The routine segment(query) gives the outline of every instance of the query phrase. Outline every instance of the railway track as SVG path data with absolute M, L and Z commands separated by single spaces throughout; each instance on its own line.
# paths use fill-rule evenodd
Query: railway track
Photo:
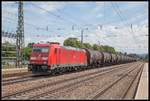
M 41 97 L 47 95 L 47 94 L 51 94 L 58 92 L 64 89 L 68 89 L 70 91 L 76 88 L 76 87 L 79 87 L 83 82 L 89 81 L 89 80 L 92 80 L 98 77 L 107 74 L 107 73 L 111 73 L 112 71 L 116 70 L 116 68 L 113 68 L 112 70 L 109 70 L 105 72 L 104 70 L 102 73 L 99 74 L 99 73 L 97 75 L 90 77 L 87 78 L 82 80 L 79 80 L 80 81 L 75 82 L 68 85 L 65 85 L 65 86 L 50 91 L 47 91 L 38 95 L 36 95 L 29 98 L 29 99 L 36 99 Z M 118 69 L 118 68 L 117 68 Z M 120 69 L 120 68 L 119 68 Z M 89 75 L 88 75 L 89 76 Z M 75 85 L 75 86 L 74 86 Z M 68 88 L 69 88 L 69 89 Z
M 30 74 L 30 75 L 23 76 L 15 78 L 10 79 L 6 79 L 2 80 L 2 85 L 5 86 L 12 85 L 13 84 L 25 82 L 30 81 L 37 80 L 45 78 L 49 78 L 49 76 L 42 76 Z
M 131 83 L 128 85 L 128 87 L 126 88 L 126 91 L 122 97 L 122 99 L 131 99 L 132 98 L 132 99 L 135 99 L 135 95 L 136 95 L 137 89 L 138 88 L 138 84 L 139 84 L 140 78 L 142 74 L 142 72 L 144 67 L 143 65 L 145 64 L 144 64 L 141 66 L 141 69 L 138 74 L 134 77 L 134 79 L 131 81 Z M 143 66 L 143 67 L 142 67 Z
M 138 77 L 141 75 L 142 71 L 143 68 L 140 68 L 143 67 L 143 64 L 140 66 L 139 65 L 138 71 L 136 67 L 131 70 L 130 70 L 124 75 L 123 75 L 117 79 L 116 80 L 105 87 L 101 89 L 100 89 L 94 94 L 88 97 L 88 98 L 96 100 L 97 99 L 109 99 L 104 95 L 109 94 L 105 92 L 112 92 L 111 89 L 114 85 L 115 86 L 116 86 L 116 87 L 117 90 L 117 87 L 118 87 L 120 86 L 117 86 L 116 85 L 120 83 L 122 82 L 120 81 L 124 81 L 122 80 L 126 78 L 125 77 L 129 76 L 129 73 L 131 75 L 133 71 L 137 70 L 135 71 L 137 71 L 133 78 L 132 78 L 126 87 L 126 89 L 119 93 L 123 93 L 117 98 L 122 99 L 124 99 L 127 95 L 130 89 L 133 84 L 133 83 L 136 79 Z M 109 97 L 114 99 L 116 97 Z M 101 97 L 102 96 L 104 97 Z
M 33 99 L 35 99 L 33 100 L 38 99 L 58 99 L 58 95 L 60 98 L 61 94 L 65 93 L 67 96 L 66 92 L 67 92 L 71 93 L 72 91 L 77 89 L 78 87 L 85 86 L 83 83 L 85 83 L 85 84 L 89 82 L 92 82 L 94 78 L 95 79 L 101 77 L 102 78 L 106 76 L 103 76 L 106 74 L 104 73 L 104 75 L 102 74 L 103 75 L 96 76 L 90 79 L 83 81 L 75 83 L 71 85 L 65 86 L 61 88 L 54 90 L 45 92 L 41 94 L 33 96 L 34 97 L 28 99 Z M 82 92 L 78 90 L 78 92 L 76 93 L 78 93 Z M 63 96 L 63 94 L 61 98 L 64 99 L 63 97 L 66 95 Z M 110 72 L 106 73 L 107 76 L 108 73 L 112 73 Z M 70 96 L 66 97 L 66 99 L 70 98 L 68 97 Z M 80 99 L 82 99 L 81 95 L 80 97 L 79 95 Z M 83 96 L 83 99 L 86 99 L 86 97 L 84 98 Z M 70 97 L 71 99 L 74 97 Z M 95 85 L 90 85 L 93 86 Z M 74 98 L 77 99 L 79 98 Z M 46 98 L 47 97 L 49 98 Z
M 54 82 L 51 82 L 44 85 L 42 85 L 35 87 L 30 88 L 22 90 L 22 91 L 15 92 L 15 93 L 3 96 L 2 99 L 17 99 L 21 97 L 22 96 L 28 95 L 27 96 L 27 98 L 23 97 L 26 99 L 33 99 L 37 97 L 41 96 L 47 93 L 48 93 L 52 92 L 51 93 L 61 90 L 59 89 L 64 89 L 70 86 L 81 83 L 86 81 L 97 77 L 104 74 L 111 72 L 120 68 L 120 69 L 126 66 L 126 65 L 118 67 L 117 66 L 113 68 L 105 69 L 102 71 L 101 72 L 99 71 L 92 73 L 79 76 L 68 79 L 58 81 Z M 48 87 L 51 87 L 52 87 L 52 88 L 49 90 L 43 93 L 39 92 L 42 90 L 46 88 L 49 89 Z M 54 87 L 51 86 L 56 86 L 54 85 L 60 85 L 60 86 L 60 87 Z M 76 80 L 76 82 L 68 83 L 69 82 L 73 81 Z M 61 86 L 62 84 L 63 83 L 67 83 L 63 86 Z M 131 63 L 130 65 L 132 65 Z M 55 89 L 52 89 L 53 88 Z M 37 93 L 39 94 L 36 94 Z
M 3 86 L 8 85 L 15 83 L 17 83 L 25 81 L 32 80 L 31 76 L 32 78 L 32 74 L 30 75 L 23 76 L 19 77 L 13 78 L 8 79 L 10 78 L 4 79 L 2 80 L 2 84 Z
M 42 77 L 47 78 L 54 76 L 59 76 L 59 74 L 51 75 L 42 76 L 41 78 L 41 76 L 37 77 L 34 77 L 36 76 L 32 74 L 28 74 L 28 75 L 15 78 L 9 79 L 4 79 L 2 80 L 2 84 L 3 86 L 15 84 L 16 83 L 29 81 L 34 80 L 42 79 L 44 78 Z M 67 72 L 70 73 L 79 72 L 83 70 L 76 70 L 78 71 Z M 125 65 L 127 64 L 122 64 Z M 88 69 L 87 68 L 87 70 L 88 70 Z M 62 73 L 61 72 L 61 74 L 62 74 Z M 65 73 L 64 72 L 64 74 L 65 74 Z
M 58 83 L 62 81 L 66 81 L 67 79 L 67 81 L 71 80 L 72 77 L 79 77 L 80 79 L 81 75 L 84 75 L 89 74 L 93 72 L 95 73 L 95 71 L 98 72 L 98 71 L 101 72 L 108 69 L 113 68 L 120 67 L 133 64 L 134 63 L 128 63 L 130 64 L 126 64 L 120 65 L 112 66 L 105 68 L 101 68 L 95 69 L 97 68 L 90 70 L 86 70 L 81 72 L 77 72 L 70 74 L 66 74 L 61 76 L 61 75 L 57 77 L 58 76 L 48 77 L 50 76 L 39 79 L 29 80 L 25 82 L 12 83 L 11 85 L 3 85 L 2 88 L 2 97 L 5 96 L 13 94 L 17 92 L 23 91 L 27 89 L 33 88 L 40 87 L 44 85 L 47 85 L 48 83 L 52 84 L 51 83 L 53 84 L 53 82 L 55 83 L 59 82 Z

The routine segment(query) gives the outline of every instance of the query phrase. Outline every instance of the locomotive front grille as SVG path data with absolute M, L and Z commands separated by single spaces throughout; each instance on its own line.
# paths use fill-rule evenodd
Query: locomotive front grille
M 28 64 L 28 69 L 33 71 L 34 72 L 47 72 L 48 70 L 48 65 L 36 65 L 30 64 L 29 66 Z

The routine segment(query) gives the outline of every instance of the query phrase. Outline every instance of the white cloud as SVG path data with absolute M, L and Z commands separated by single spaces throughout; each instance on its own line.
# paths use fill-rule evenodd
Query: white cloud
M 134 52 L 139 53 L 147 53 L 148 51 L 148 38 L 145 36 L 143 35 L 148 34 L 148 29 L 144 28 L 146 27 L 136 26 L 135 29 L 133 25 L 134 35 L 133 32 L 129 32 L 128 29 L 130 29 L 126 27 L 115 29 L 114 26 L 111 26 L 110 25 L 106 26 L 101 30 L 96 30 L 95 33 L 90 33 L 94 35 L 93 39 L 91 36 L 91 40 L 89 39 L 88 38 L 87 42 L 91 42 L 92 39 L 94 43 L 98 43 L 99 40 L 101 44 L 112 46 L 119 51 L 127 52 L 129 53 L 133 52 L 134 54 Z M 136 30 L 140 28 L 142 30 Z M 107 33 L 112 33 L 110 34 Z
M 65 2 L 32 2 L 33 4 L 39 6 L 39 7 L 48 11 L 49 11 L 53 12 L 59 8 L 63 7 L 65 4 Z M 40 9 L 36 10 L 40 13 L 45 13 L 46 11 Z
M 103 17 L 103 14 L 101 13 L 99 14 L 95 17 L 99 18 Z
M 140 2 L 136 1 L 134 2 L 126 2 L 129 7 L 131 6 L 132 7 L 138 7 L 143 5 L 148 6 L 148 2 L 146 1 L 141 2 L 140 0 Z
M 95 30 L 96 31 L 88 32 L 83 32 L 89 37 L 84 37 L 84 42 L 87 42 L 92 44 L 97 43 L 97 45 L 99 40 L 102 45 L 107 45 L 112 46 L 119 51 L 129 52 L 144 53 L 148 52 L 148 37 L 146 36 L 144 36 L 148 34 L 148 28 L 144 27 L 148 22 L 147 18 L 144 20 L 141 19 L 145 16 L 140 14 L 135 17 L 134 16 L 130 19 L 125 19 L 130 23 L 137 21 L 141 24 L 137 25 L 133 25 L 133 29 L 134 33 L 132 32 L 131 31 L 130 26 L 126 27 L 127 26 L 122 26 L 117 28 L 115 29 L 116 26 L 110 25 L 104 25 L 101 30 L 100 28 Z M 61 2 L 32 2 L 36 5 L 40 6 L 40 7 L 52 12 L 53 12 L 62 7 L 67 3 Z M 62 46 L 64 40 L 69 37 L 78 37 L 79 41 L 80 39 L 80 32 L 77 33 L 74 33 L 66 35 L 61 35 L 61 37 L 57 37 L 57 35 L 55 35 L 52 37 L 38 38 L 41 39 L 36 41 L 53 41 L 60 42 Z M 100 13 L 103 7 L 104 3 L 102 2 L 97 2 L 95 8 L 91 9 L 88 14 L 88 15 L 90 15 L 83 18 L 89 20 L 90 17 L 92 19 L 96 17 L 95 16 L 100 18 L 101 17 L 104 15 L 101 13 Z M 44 11 L 36 8 L 32 9 L 30 9 L 34 7 L 28 7 L 29 10 L 38 12 L 38 14 L 44 13 Z M 17 8 L 7 7 L 7 11 L 13 12 L 15 13 L 17 12 Z M 32 41 L 32 36 L 25 36 L 25 38 L 26 44 Z M 115 22 L 114 25 L 120 25 L 120 22 Z M 2 7 L 2 14 L 4 14 L 5 13 Z M 84 1 L 83 3 L 85 3 Z M 27 9 L 26 7 L 25 9 Z M 67 30 L 66 32 L 68 32 Z M 136 44 L 135 42 L 136 40 Z M 134 38 L 135 37 L 137 38 Z
M 103 4 L 107 2 L 96 2 L 95 2 L 97 6 L 102 6 L 105 5 Z
M 147 24 L 148 23 L 148 20 L 146 16 L 148 15 L 146 13 L 142 13 L 143 14 L 139 13 L 139 14 L 134 14 L 134 16 L 127 17 L 127 16 L 123 18 L 123 20 L 121 20 L 119 19 L 119 21 L 117 21 L 117 24 L 115 20 L 114 22 L 108 24 L 111 24 L 111 25 L 114 24 L 114 25 L 118 25 L 123 27 L 123 26 L 127 26 L 130 27 L 130 25 L 129 24 L 134 24 L 135 22 L 136 24 L 142 25 L 142 24 Z M 145 20 L 142 19 L 145 18 Z M 124 15 L 123 13 L 122 14 Z M 145 17 L 146 17 L 146 18 Z
M 97 4 L 95 7 L 95 8 L 92 9 L 92 12 L 95 13 L 100 12 L 100 10 L 102 10 L 104 6 L 104 4 L 100 3 L 101 4 Z
M 144 25 L 142 26 L 133 26 L 134 35 L 133 32 L 128 31 L 129 28 L 125 27 L 120 28 L 116 29 L 115 30 L 115 26 L 108 25 L 108 26 L 103 27 L 102 30 L 96 29 L 98 30 L 93 31 L 92 33 L 87 31 L 84 32 L 84 36 L 87 35 L 88 35 L 88 37 L 84 37 L 83 40 L 83 42 L 87 42 L 91 44 L 97 43 L 98 45 L 98 41 L 99 41 L 101 45 L 108 45 L 114 47 L 115 47 L 116 50 L 119 51 L 130 53 L 147 53 L 148 51 L 148 37 L 146 36 L 144 36 L 148 34 L 148 28 L 144 27 Z M 60 44 L 63 45 L 63 41 L 69 37 L 75 37 L 79 39 L 80 41 L 80 32 L 76 33 L 71 33 L 64 35 L 60 35 L 60 37 L 57 37 L 57 35 L 54 35 L 53 37 L 41 39 L 38 41 L 45 41 L 43 42 L 49 41 L 62 43 Z M 139 29 L 141 30 L 138 30 Z
M 69 34 L 67 35 L 60 35 L 58 38 L 58 35 L 54 35 L 53 37 L 45 38 L 44 40 L 42 39 L 39 41 L 48 42 L 46 41 L 53 42 L 59 42 L 62 46 L 64 41 L 64 40 L 70 37 L 77 37 L 77 36 L 73 34 Z
M 2 1 L 2 5 L 13 4 L 15 4 L 15 2 L 9 1 Z
M 118 6 L 122 9 L 119 10 L 122 12 L 127 12 L 131 10 L 132 9 L 137 9 L 135 8 L 142 7 L 143 6 L 148 8 L 148 2 L 140 2 L 134 1 L 136 2 L 114 2 L 117 4 L 121 3 L 119 4 L 125 4 L 125 6 L 121 7 L 122 6 Z
M 87 4 L 89 2 L 81 1 L 77 1 L 79 2 L 73 1 L 68 1 L 63 3 L 75 4 L 79 5 L 82 4 Z

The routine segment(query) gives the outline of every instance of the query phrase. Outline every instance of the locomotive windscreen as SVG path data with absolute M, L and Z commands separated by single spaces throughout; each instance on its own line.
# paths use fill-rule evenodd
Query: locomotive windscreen
M 48 53 L 49 51 L 49 47 L 44 47 L 34 46 L 32 52 L 41 53 Z

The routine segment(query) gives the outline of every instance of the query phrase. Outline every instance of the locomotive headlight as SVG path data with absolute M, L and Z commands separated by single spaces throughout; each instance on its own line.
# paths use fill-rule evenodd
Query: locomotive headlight
M 42 57 L 42 60 L 47 60 L 49 58 L 47 57 Z
M 29 59 L 34 60 L 36 59 L 36 57 L 32 57 Z

